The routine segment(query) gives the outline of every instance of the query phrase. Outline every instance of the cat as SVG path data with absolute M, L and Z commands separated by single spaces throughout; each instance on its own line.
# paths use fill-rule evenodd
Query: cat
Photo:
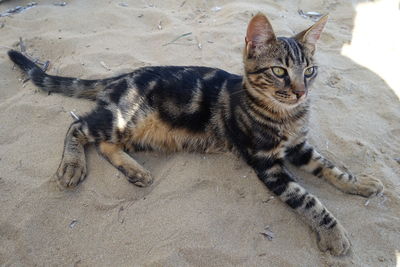
M 96 100 L 97 104 L 93 111 L 78 118 L 70 126 L 65 139 L 63 157 L 54 177 L 62 187 L 74 187 L 85 178 L 87 174 L 84 145 L 95 144 L 100 154 L 123 173 L 129 181 L 139 186 L 149 186 L 153 180 L 151 174 L 127 153 L 133 150 L 147 149 L 170 151 L 216 152 L 231 151 L 238 154 L 252 168 L 263 183 L 302 218 L 317 234 L 317 244 L 322 251 L 330 250 L 332 255 L 345 255 L 349 250 L 351 245 L 344 228 L 316 197 L 306 191 L 285 168 L 285 161 L 324 179 L 344 192 L 369 197 L 383 191 L 383 185 L 379 180 L 369 177 L 357 177 L 339 169 L 315 150 L 307 141 L 309 108 L 309 90 L 319 70 L 313 58 L 316 46 L 327 20 L 326 15 L 309 28 L 290 38 L 276 36 L 266 15 L 259 13 L 250 20 L 247 30 L 243 55 L 244 72 L 242 76 L 229 73 L 221 69 L 195 66 L 164 66 L 140 68 L 131 73 L 101 80 L 87 80 L 48 75 L 24 55 L 14 50 L 8 52 L 10 59 L 24 71 L 35 85 L 47 92 L 61 93 L 68 96 Z

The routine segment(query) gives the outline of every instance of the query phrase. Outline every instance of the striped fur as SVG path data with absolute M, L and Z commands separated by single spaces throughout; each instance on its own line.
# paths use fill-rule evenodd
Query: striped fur
M 347 253 L 350 243 L 343 227 L 315 196 L 307 192 L 285 168 L 285 160 L 326 180 L 344 192 L 368 197 L 383 190 L 382 184 L 376 179 L 365 177 L 359 178 L 342 171 L 324 158 L 307 143 L 309 105 L 308 92 L 319 71 L 313 59 L 316 43 L 326 22 L 326 17 L 293 38 L 276 37 L 268 20 L 264 15 L 258 14 L 250 21 L 246 36 L 246 46 L 243 54 L 244 76 L 232 74 L 219 69 L 203 67 L 144 67 L 130 73 L 103 80 L 83 80 L 48 75 L 27 58 L 16 51 L 9 51 L 10 59 L 29 75 L 34 84 L 46 91 L 59 93 L 69 96 L 86 98 L 97 101 L 97 105 L 93 111 L 72 123 L 65 139 L 63 156 L 55 177 L 63 187 L 74 187 L 86 177 L 86 167 L 84 145 L 93 143 L 108 161 L 126 175 L 129 181 L 139 186 L 146 186 L 152 183 L 151 174 L 132 158 L 126 151 L 146 149 L 170 151 L 187 151 L 212 152 L 233 151 L 242 157 L 254 170 L 265 186 L 302 217 L 317 233 L 320 250 L 330 250 L 333 255 L 341 255 Z

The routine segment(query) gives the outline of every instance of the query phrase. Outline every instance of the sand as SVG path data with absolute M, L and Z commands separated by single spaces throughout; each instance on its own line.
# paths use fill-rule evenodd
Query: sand
M 371 15 L 398 16 L 398 4 L 388 13 L 378 10 L 376 2 L 336 1 L 321 0 L 315 1 L 215 1 L 185 0 L 68 1 L 66 6 L 55 6 L 52 1 L 39 1 L 37 6 L 10 17 L 0 17 L 0 266 L 396 266 L 400 251 L 400 111 L 398 79 L 385 79 L 385 69 L 398 69 L 400 43 L 386 42 L 390 48 L 381 49 L 386 56 L 379 63 L 380 72 L 373 69 L 379 64 L 367 64 L 372 56 L 379 57 L 380 48 L 374 45 L 371 37 L 382 29 L 390 28 L 394 37 L 398 28 L 392 21 L 375 19 Z M 82 115 L 93 107 L 93 102 L 40 92 L 30 82 L 22 83 L 23 77 L 8 60 L 4 46 L 17 48 L 18 38 L 23 37 L 29 55 L 51 62 L 48 72 L 84 78 L 105 77 L 147 65 L 203 65 L 222 68 L 235 73 L 242 73 L 241 54 L 247 22 L 259 10 L 268 15 L 278 35 L 290 35 L 312 25 L 312 20 L 299 16 L 298 10 L 330 13 L 330 20 L 320 42 L 317 58 L 320 66 L 320 75 L 311 93 L 313 100 L 310 141 L 323 154 L 339 165 L 345 165 L 355 174 L 369 174 L 381 179 L 386 189 L 384 195 L 370 200 L 367 204 L 365 198 L 345 194 L 322 181 L 299 171 L 293 170 L 303 185 L 326 205 L 348 230 L 352 243 L 352 252 L 342 258 L 318 251 L 314 233 L 288 208 L 269 193 L 249 167 L 233 155 L 167 154 L 152 152 L 139 153 L 135 156 L 155 176 L 155 183 L 147 188 L 136 188 L 91 148 L 87 153 L 89 176 L 76 190 L 61 191 L 51 179 L 60 161 L 65 133 L 72 120 L 69 111 Z M 0 4 L 0 13 L 17 5 L 26 5 L 30 1 L 5 1 Z M 360 20 L 364 4 L 375 10 L 364 21 Z M 269 240 L 259 233 L 267 227 L 274 234 L 273 240 Z M 374 30 L 358 31 L 368 21 L 378 25 Z M 186 33 L 192 33 L 168 45 L 163 45 Z M 352 51 L 358 53 L 356 59 L 351 58 Z M 361 41 L 363 37 L 370 37 L 368 42 Z M 385 43 L 385 39 L 380 39 L 376 43 Z

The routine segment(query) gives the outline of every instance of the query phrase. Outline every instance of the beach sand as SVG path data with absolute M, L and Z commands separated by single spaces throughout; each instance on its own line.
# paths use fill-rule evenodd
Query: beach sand
M 367 57 L 380 51 L 368 42 L 355 42 L 353 33 L 363 23 L 357 21 L 361 6 L 377 4 L 352 1 L 263 1 L 218 1 L 182 0 L 68 1 L 66 6 L 55 6 L 52 1 L 38 1 L 36 7 L 0 20 L 0 266 L 396 266 L 400 251 L 400 115 L 399 88 L 394 80 L 389 83 L 371 67 L 361 65 L 341 52 L 344 45 L 357 44 L 352 51 L 364 51 L 359 58 Z M 156 182 L 148 188 L 138 188 L 131 184 L 90 146 L 87 155 L 89 176 L 77 189 L 61 191 L 51 179 L 60 162 L 65 134 L 72 119 L 69 113 L 84 114 L 94 106 L 93 102 L 40 92 L 31 82 L 22 83 L 24 78 L 8 59 L 6 46 L 18 49 L 18 39 L 22 36 L 28 55 L 51 62 L 47 73 L 84 78 L 100 78 L 122 73 L 146 65 L 202 65 L 221 68 L 239 75 L 242 71 L 241 57 L 247 23 L 259 10 L 267 15 L 278 35 L 289 36 L 312 25 L 313 21 L 298 14 L 299 9 L 330 14 L 330 19 L 320 41 L 317 56 L 320 73 L 311 93 L 313 99 L 310 140 L 322 154 L 340 166 L 345 165 L 355 174 L 367 174 L 379 178 L 385 186 L 385 194 L 370 200 L 357 196 L 345 194 L 319 179 L 293 169 L 301 184 L 320 199 L 349 232 L 353 248 L 348 256 L 336 257 L 318 250 L 315 235 L 301 219 L 267 190 L 248 166 L 235 156 L 228 154 L 222 155 L 144 152 L 135 154 L 135 158 L 153 173 Z M 384 50 L 388 57 L 379 65 L 391 71 L 399 65 L 399 50 Z M 0 13 L 17 5 L 26 6 L 30 1 L 11 1 L 0 3 Z M 274 234 L 270 241 L 260 234 L 266 227 Z M 398 27 L 388 23 L 395 36 Z M 166 44 L 186 33 L 191 33 L 172 43 Z M 359 37 L 375 33 L 359 32 Z

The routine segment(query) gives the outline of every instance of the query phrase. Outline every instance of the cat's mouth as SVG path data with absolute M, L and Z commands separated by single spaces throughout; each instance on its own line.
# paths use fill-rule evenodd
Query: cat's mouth
M 293 93 L 288 92 L 284 91 L 276 91 L 274 95 L 275 99 L 282 103 L 290 105 L 294 105 L 299 103 L 303 101 L 305 97 L 305 95 L 299 97 Z

